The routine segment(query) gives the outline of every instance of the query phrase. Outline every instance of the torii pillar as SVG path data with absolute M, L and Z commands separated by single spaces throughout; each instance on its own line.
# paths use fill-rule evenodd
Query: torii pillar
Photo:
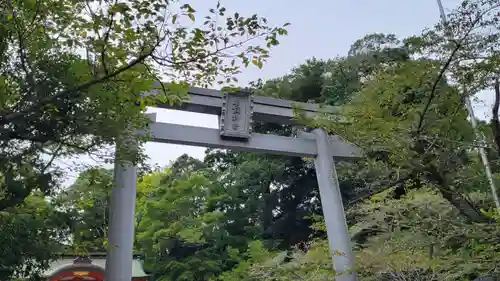
M 361 152 L 357 147 L 339 140 L 330 138 L 323 129 L 314 129 L 312 133 L 302 133 L 294 137 L 286 137 L 268 134 L 252 133 L 252 120 L 282 124 L 291 124 L 295 123 L 294 108 L 300 108 L 306 116 L 312 117 L 323 111 L 330 113 L 338 113 L 338 109 L 331 107 L 320 108 L 319 105 L 255 96 L 243 92 L 224 94 L 219 91 L 192 87 L 189 91 L 189 99 L 180 106 L 173 109 L 212 114 L 220 116 L 220 130 L 206 128 L 164 123 L 152 122 L 149 129 L 153 141 L 167 143 L 197 146 L 303 157 L 314 157 L 323 213 L 325 219 L 330 250 L 337 281 L 356 281 L 355 262 L 351 246 L 336 172 L 333 159 L 352 159 L 361 157 Z M 117 163 L 115 168 L 116 186 L 113 190 L 110 209 L 109 242 L 110 246 L 106 262 L 106 281 L 129 281 L 131 277 L 132 251 L 134 238 L 135 204 L 137 174 L 134 166 L 129 163 Z M 168 105 L 163 105 L 162 108 L 173 108 Z

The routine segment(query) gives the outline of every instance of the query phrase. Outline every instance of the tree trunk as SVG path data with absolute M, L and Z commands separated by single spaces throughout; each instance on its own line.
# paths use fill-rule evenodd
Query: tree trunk
M 489 220 L 474 204 L 470 202 L 460 194 L 454 191 L 447 187 L 439 186 L 439 190 L 444 198 L 459 210 L 459 212 L 463 215 L 469 220 L 473 222 L 482 223 L 488 222 Z
M 489 220 L 475 205 L 464 197 L 460 193 L 456 191 L 449 185 L 445 175 L 444 175 L 435 169 L 429 171 L 431 175 L 433 181 L 437 183 L 440 192 L 444 199 L 445 199 L 451 204 L 458 209 L 461 214 L 466 217 L 469 221 L 473 222 L 482 223 L 488 222 Z
M 500 96 L 500 83 L 498 78 L 495 79 L 494 90 L 494 94 L 495 94 L 493 107 L 492 109 L 492 113 L 491 126 L 494 138 L 497 148 L 497 152 L 500 157 L 500 122 L 499 118 Z
M 262 234 L 266 236 L 266 232 L 271 225 L 272 223 L 273 217 L 273 213 L 272 213 L 274 208 L 273 203 L 272 196 L 270 188 L 271 184 L 271 181 L 267 181 L 263 183 L 262 188 L 262 195 L 263 199 L 262 206 L 262 215 L 261 219 L 262 229 Z

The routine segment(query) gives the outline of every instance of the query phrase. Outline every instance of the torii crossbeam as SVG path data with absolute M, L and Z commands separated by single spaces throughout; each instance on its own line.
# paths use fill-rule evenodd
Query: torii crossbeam
M 252 133 L 252 121 L 283 124 L 295 124 L 294 109 L 299 108 L 307 117 L 313 117 L 321 113 L 340 113 L 339 107 L 321 107 L 317 104 L 301 103 L 252 95 L 244 92 L 225 94 L 219 91 L 200 88 L 190 88 L 188 100 L 179 106 L 158 105 L 162 108 L 168 108 L 216 115 L 220 116 L 219 129 L 214 129 L 155 122 L 156 116 L 151 113 L 152 121 L 149 129 L 153 141 L 158 142 L 217 148 L 303 157 L 314 157 L 314 159 L 322 206 L 334 268 L 337 274 L 336 281 L 353 281 L 358 280 L 354 271 L 354 257 L 352 251 L 336 172 L 333 160 L 361 158 L 361 151 L 355 146 L 347 143 L 334 136 L 328 136 L 323 129 L 315 129 L 310 133 L 302 132 L 294 137 Z M 136 168 L 128 163 L 115 163 L 115 177 L 116 185 L 112 192 L 110 206 L 109 237 L 109 247 L 106 263 L 106 280 L 119 281 L 131 281 L 132 250 L 134 238 L 136 187 L 137 177 Z

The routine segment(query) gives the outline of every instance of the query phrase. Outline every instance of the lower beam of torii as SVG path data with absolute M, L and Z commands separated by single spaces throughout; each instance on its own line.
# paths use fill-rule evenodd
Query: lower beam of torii
M 223 136 L 227 133 L 229 123 L 236 118 L 224 120 L 224 115 L 228 115 L 228 108 L 223 108 L 222 113 L 221 130 L 155 122 L 155 114 L 149 130 L 153 141 L 158 142 L 236 150 L 241 151 L 266 153 L 302 157 L 315 157 L 315 166 L 320 193 L 321 202 L 327 230 L 328 239 L 337 281 L 356 281 L 355 264 L 346 222 L 338 180 L 334 164 L 334 159 L 352 159 L 361 157 L 361 151 L 356 147 L 333 137 L 329 137 L 323 129 L 315 129 L 310 133 L 301 133 L 295 137 L 287 137 L 254 133 L 250 135 L 251 130 L 245 130 L 246 137 L 240 138 L 233 132 L 229 132 L 229 138 Z M 135 218 L 135 209 L 137 174 L 136 167 L 128 163 L 115 163 L 115 177 L 116 185 L 112 191 L 110 205 L 108 252 L 106 260 L 106 280 L 115 281 L 130 281 L 132 276 L 132 265 Z M 242 120 L 243 124 L 248 128 L 249 120 Z M 244 112 L 246 108 L 240 108 Z

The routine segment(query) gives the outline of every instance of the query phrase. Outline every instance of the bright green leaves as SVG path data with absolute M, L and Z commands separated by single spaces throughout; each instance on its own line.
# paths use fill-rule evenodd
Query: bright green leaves
M 131 123 L 138 126 L 142 124 L 142 114 L 148 106 L 153 106 L 158 102 L 176 104 L 183 100 L 188 86 L 193 85 L 231 84 L 235 82 L 241 65 L 232 58 L 240 58 L 246 66 L 251 61 L 260 69 L 268 56 L 270 46 L 265 48 L 250 44 L 253 39 L 286 35 L 284 30 L 268 26 L 265 19 L 261 19 L 256 15 L 246 18 L 237 13 L 236 18 L 226 17 L 227 10 L 219 4 L 212 10 L 204 23 L 191 28 L 184 20 L 196 21 L 196 11 L 190 4 L 182 3 L 177 8 L 164 0 L 100 1 L 83 2 L 70 0 L 56 1 L 13 1 L 9 11 L 12 17 L 8 24 L 2 27 L 2 34 L 7 34 L 9 47 L 2 49 L 2 63 L 18 68 L 7 71 L 13 76 L 4 78 L 13 84 L 8 89 L 9 101 L 3 102 L 1 112 L 7 116 L 4 122 L 14 122 L 27 114 L 34 120 L 40 120 L 40 109 L 50 109 L 50 114 L 59 114 L 58 118 L 47 118 L 48 120 L 65 118 L 66 124 L 60 126 L 69 130 L 51 129 L 60 133 L 49 141 L 59 142 L 71 132 L 71 141 L 86 136 L 93 136 L 89 142 L 94 147 L 111 143 Z M 79 104 L 78 110 L 67 109 L 72 104 Z M 11 112 L 23 107 L 26 112 Z M 31 5 L 37 3 L 36 15 Z M 58 125 L 56 124 L 44 124 L 44 128 Z M 33 104 L 24 97 L 40 102 Z M 26 104 L 12 105 L 16 100 Z M 145 94 L 151 90 L 156 91 L 154 95 Z M 13 55 L 5 56 L 7 48 Z M 12 61 L 21 62 L 19 66 Z M 43 124 L 34 124 L 39 127 Z
M 70 248 L 79 253 L 86 253 L 100 251 L 106 251 L 107 228 L 108 222 L 108 208 L 109 198 L 113 184 L 113 176 L 112 171 L 98 168 L 90 168 L 80 174 L 74 184 L 69 187 L 65 193 L 59 195 L 56 202 L 64 210 L 69 219 L 73 237 L 73 242 Z
M 271 279 L 269 272 L 263 272 L 267 269 L 272 272 L 274 265 L 271 258 L 273 253 L 269 252 L 261 241 L 255 240 L 250 242 L 247 250 L 244 254 L 236 249 L 231 249 L 230 254 L 234 259 L 238 260 L 238 265 L 230 271 L 226 271 L 217 278 L 217 280 L 224 281 L 247 281 L 259 279 L 264 275 L 268 275 Z M 268 267 L 265 265 L 271 265 Z
M 308 243 L 306 253 L 299 249 L 293 249 L 276 253 L 268 251 L 261 241 L 252 241 L 249 246 L 245 256 L 233 270 L 226 272 L 219 277 L 221 281 L 270 281 L 303 280 L 318 281 L 335 279 L 335 273 L 332 269 L 331 264 L 331 255 L 326 241 L 313 241 Z
M 129 11 L 131 10 L 127 3 L 123 2 L 124 3 L 116 3 L 109 8 L 108 11 L 109 14 L 125 14 Z
M 0 222 L 2 225 L 2 230 L 0 233 L 0 241 L 2 241 L 2 246 L 0 246 L 0 263 L 3 267 L 0 273 L 0 278 L 11 281 L 11 277 L 14 272 L 18 273 L 17 277 L 24 278 L 32 277 L 33 275 L 41 273 L 46 265 L 48 260 L 54 257 L 56 252 L 62 250 L 64 245 L 60 244 L 65 233 L 64 220 L 51 204 L 45 200 L 43 194 L 35 193 L 25 199 L 24 204 L 15 208 L 9 208 L 0 212 Z M 26 272 L 26 265 L 30 266 L 30 270 Z
M 345 116 L 354 122 L 350 125 L 345 127 L 346 133 L 363 146 L 394 150 L 393 156 L 399 159 L 394 162 L 403 163 L 417 151 L 412 150 L 413 138 L 421 117 L 420 115 L 428 100 L 428 95 L 431 85 L 425 81 L 433 81 L 437 76 L 437 69 L 433 62 L 406 62 L 376 74 L 371 80 L 367 82 L 365 88 L 358 94 L 350 105 L 345 107 Z M 463 125 L 464 112 L 456 107 L 460 105 L 460 100 L 452 88 L 444 86 L 439 89 L 439 100 L 432 102 L 431 111 L 425 121 L 423 130 L 420 137 L 431 138 L 441 138 L 452 133 L 464 136 L 471 135 Z M 454 122 L 450 122 L 451 117 Z
M 223 224 L 225 214 L 219 211 L 211 209 L 212 201 L 218 197 L 214 182 L 207 176 L 203 168 L 197 172 L 192 171 L 203 163 L 187 157 L 180 157 L 168 170 L 145 177 L 139 185 L 140 197 L 138 204 L 138 217 L 137 242 L 138 250 L 146 255 L 146 267 L 155 270 L 157 277 L 163 280 L 191 280 L 197 276 L 212 276 L 216 273 L 221 271 L 225 261 L 223 255 L 224 238 L 226 235 Z
M 355 209 L 351 210 L 351 215 L 357 216 L 372 226 L 376 226 L 382 233 L 379 237 L 370 239 L 359 253 L 359 264 L 363 270 L 378 272 L 383 269 L 388 267 L 394 270 L 411 272 L 420 269 L 429 269 L 433 274 L 442 275 L 444 280 L 453 280 L 476 272 L 488 272 L 494 259 L 491 250 L 498 249 L 494 243 L 490 244 L 495 234 L 494 225 L 475 225 L 467 223 L 459 217 L 457 210 L 450 205 L 435 189 L 426 187 L 420 190 L 409 190 L 407 196 L 396 200 L 390 197 L 390 192 L 380 196 L 381 201 L 362 204 Z M 463 264 L 472 264 L 475 266 L 463 266 Z
M 146 255 L 146 267 L 154 271 L 159 279 L 177 281 L 192 280 L 202 276 L 207 280 L 211 280 L 220 274 L 231 269 L 240 262 L 241 273 L 253 263 L 267 259 L 269 255 L 264 242 L 252 241 L 259 233 L 262 208 L 271 213 L 273 208 L 260 206 L 261 183 L 269 185 L 268 177 L 282 175 L 282 161 L 278 160 L 262 163 L 262 158 L 257 158 L 252 155 L 246 155 L 242 164 L 222 174 L 200 161 L 183 155 L 169 166 L 168 170 L 144 177 L 139 185 L 137 244 L 138 250 Z M 276 201 L 267 198 L 273 196 L 265 195 L 267 204 L 271 204 Z
M 196 214 L 202 214 L 199 212 L 204 212 L 203 203 L 206 199 L 208 188 L 211 183 L 203 175 L 191 174 L 185 178 L 174 180 L 170 186 L 156 187 L 155 194 L 162 194 L 160 198 L 154 199 L 146 198 L 144 209 L 145 212 L 139 224 L 139 229 L 146 231 L 142 234 L 139 234 L 139 241 L 150 239 L 142 236 L 153 235 L 159 244 L 156 248 L 162 249 L 169 244 L 168 239 L 179 239 L 191 243 L 199 243 L 204 241 L 203 235 L 205 226 Z M 151 220 L 160 220 L 165 227 L 158 227 L 150 228 Z M 160 216 L 164 218 L 161 221 Z

